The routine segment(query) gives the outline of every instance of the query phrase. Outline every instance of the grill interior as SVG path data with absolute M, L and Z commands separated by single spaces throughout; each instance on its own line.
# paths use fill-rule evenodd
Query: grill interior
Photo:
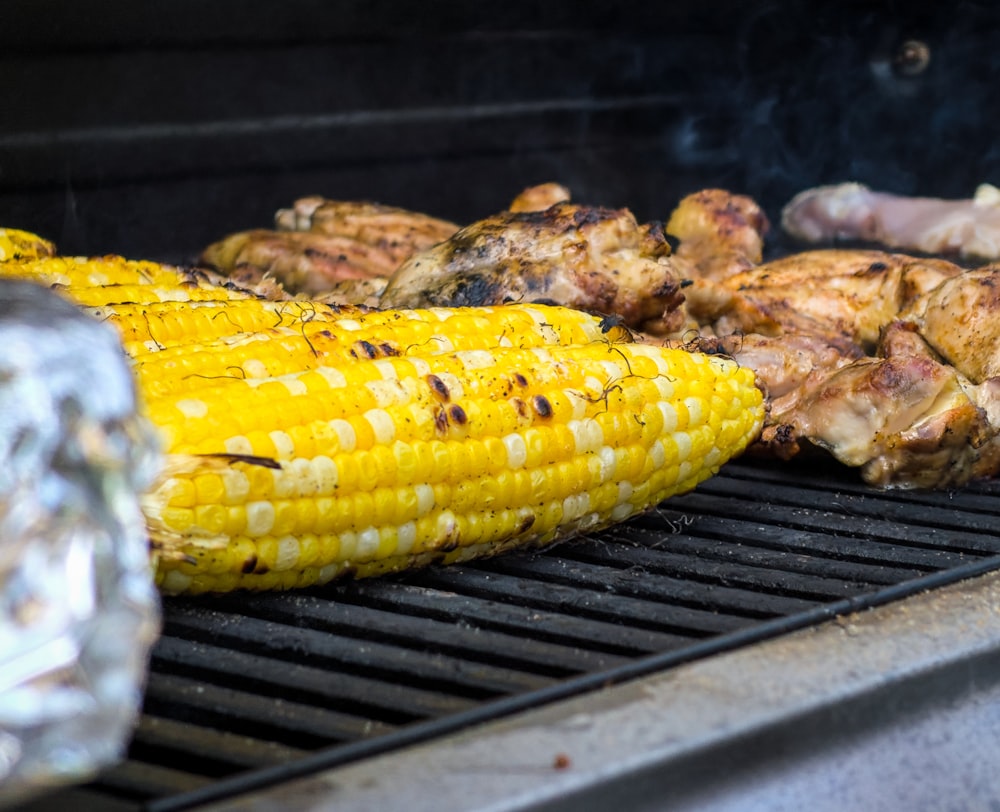
M 840 469 L 774 467 L 746 461 L 733 463 L 694 493 L 668 501 L 661 509 L 609 531 L 542 551 L 366 582 L 342 583 L 298 593 L 166 600 L 164 634 L 155 648 L 145 705 L 127 761 L 70 795 L 77 810 L 177 810 L 241 790 L 388 750 L 529 707 L 741 645 L 1000 566 L 1000 484 L 990 482 L 955 493 L 875 492 Z M 66 794 L 43 801 L 64 809 Z
M 1000 15 L 993 3 L 964 1 L 928 7 L 877 0 L 780 0 L 751 6 L 734 0 L 668 3 L 509 0 L 501 7 L 443 0 L 428 8 L 397 0 L 287 0 L 217 0 L 210 9 L 198 0 L 178 0 L 142 10 L 126 0 L 107 0 L 96 15 L 72 0 L 7 0 L 3 6 L 12 36 L 0 56 L 0 74 L 10 95 L 0 125 L 0 211 L 4 223 L 39 232 L 69 253 L 109 253 L 185 262 L 226 233 L 269 225 L 276 210 L 307 194 L 376 200 L 464 223 L 499 212 L 524 186 L 553 180 L 567 185 L 579 203 L 631 208 L 640 220 L 664 219 L 684 194 L 714 185 L 754 196 L 776 224 L 782 204 L 805 187 L 854 179 L 900 193 L 965 197 L 1000 168 L 992 115 Z M 894 67 L 900 47 L 911 38 L 929 44 L 930 69 L 908 76 Z M 774 228 L 767 245 L 780 249 L 780 229 Z
M 708 185 L 754 195 L 776 224 L 781 205 L 802 188 L 850 179 L 906 194 L 964 196 L 1000 171 L 1000 152 L 993 122 L 1000 21 L 995 4 L 963 1 L 931 8 L 887 2 L 651 3 L 510 0 L 504 3 L 288 0 L 175 0 L 154 10 L 125 0 L 103 2 L 100 15 L 70 0 L 6 0 L 8 38 L 0 62 L 8 100 L 0 127 L 0 222 L 54 238 L 62 251 L 185 261 L 225 233 L 269 224 L 275 210 L 306 194 L 373 199 L 465 223 L 496 212 L 527 184 L 565 182 L 579 202 L 630 207 L 641 220 L 664 218 L 683 195 Z M 481 563 L 291 594 L 166 601 L 164 634 L 155 649 L 144 709 L 127 760 L 92 783 L 39 801 L 29 809 L 165 812 L 362 757 L 768 637 L 1000 565 L 1000 485 L 985 483 L 954 493 L 873 492 L 842 468 L 770 466 L 744 461 L 654 513 L 592 538 Z M 929 44 L 930 69 L 912 77 L 894 68 L 894 54 L 911 37 Z M 785 251 L 775 228 L 767 250 Z

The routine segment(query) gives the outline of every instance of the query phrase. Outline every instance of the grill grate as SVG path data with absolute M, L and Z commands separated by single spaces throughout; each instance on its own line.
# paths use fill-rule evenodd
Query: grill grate
M 155 647 L 144 712 L 126 762 L 72 795 L 77 809 L 179 809 L 225 787 L 346 760 L 599 683 L 700 656 L 842 611 L 867 605 L 892 592 L 999 566 L 1000 483 L 982 483 L 957 493 L 875 492 L 839 470 L 775 467 L 740 460 L 690 495 L 670 500 L 662 509 L 589 539 L 537 553 L 515 553 L 494 560 L 288 594 L 166 600 L 164 635 Z

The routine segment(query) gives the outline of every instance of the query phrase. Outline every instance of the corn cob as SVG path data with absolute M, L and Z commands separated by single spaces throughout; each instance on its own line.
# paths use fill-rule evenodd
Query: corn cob
M 4 265 L 0 264 L 0 275 L 15 276 L 50 286 L 75 303 L 84 306 L 92 307 L 128 304 L 143 305 L 157 302 L 223 300 L 257 298 L 253 292 L 241 288 L 225 279 L 197 269 L 185 269 L 149 261 L 129 260 L 117 255 L 99 257 L 53 257 Z
M 755 438 L 763 419 L 763 402 L 752 372 L 726 359 L 640 344 L 596 342 L 528 348 L 507 347 L 357 360 L 250 381 L 227 377 L 199 390 L 149 398 L 149 417 L 160 430 L 168 461 L 162 482 L 148 496 L 144 507 L 158 554 L 157 580 L 164 593 L 290 588 L 325 582 L 344 575 L 370 576 L 431 563 L 461 561 L 525 545 L 540 545 L 619 522 L 701 482 Z
M 148 398 L 209 386 L 222 375 L 250 379 L 276 376 L 322 366 L 337 366 L 361 359 L 420 354 L 438 354 L 462 350 L 508 346 L 525 348 L 554 344 L 572 344 L 603 340 L 625 340 L 631 338 L 623 328 L 608 328 L 604 322 L 577 310 L 539 305 L 512 305 L 489 308 L 434 309 L 367 313 L 329 323 L 311 323 L 297 329 L 285 327 L 216 338 L 196 345 L 183 344 L 153 352 L 134 353 L 134 367 L 142 390 Z
M 27 231 L 7 228 L 0 228 L 0 263 L 17 263 L 54 255 L 56 250 L 53 243 Z M 0 264 L 0 274 L 4 274 L 5 270 Z
M 70 287 L 98 287 L 106 285 L 136 285 L 157 284 L 163 286 L 180 286 L 190 282 L 190 275 L 174 267 L 146 260 L 129 260 L 117 255 L 98 257 L 81 257 L 51 256 L 21 263 L 18 267 L 0 267 L 0 275 L 12 275 L 46 284 Z

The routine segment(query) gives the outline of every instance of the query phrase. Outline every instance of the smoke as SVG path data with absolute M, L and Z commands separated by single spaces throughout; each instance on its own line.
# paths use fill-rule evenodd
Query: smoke
M 755 197 L 772 216 L 794 194 L 810 186 L 856 180 L 877 189 L 905 194 L 965 197 L 981 182 L 998 180 L 1000 141 L 995 137 L 993 89 L 1000 65 L 996 26 L 984 25 L 985 8 L 975 4 L 950 5 L 918 12 L 908 6 L 896 11 L 880 6 L 851 6 L 852 12 L 761 4 L 740 26 L 724 69 L 708 79 L 665 138 L 664 149 L 678 166 L 698 169 L 706 185 L 718 183 Z

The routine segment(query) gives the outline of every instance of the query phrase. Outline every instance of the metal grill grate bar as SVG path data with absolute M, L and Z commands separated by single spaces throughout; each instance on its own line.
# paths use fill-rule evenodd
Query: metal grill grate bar
M 889 566 L 836 560 L 804 552 L 800 553 L 787 549 L 774 549 L 753 543 L 748 537 L 738 540 L 718 539 L 679 532 L 664 539 L 658 524 L 641 520 L 620 534 L 631 539 L 642 539 L 645 546 L 679 555 L 689 556 L 696 560 L 719 561 L 764 569 L 777 573 L 795 573 L 817 576 L 824 579 L 838 579 L 862 584 L 881 585 L 896 583 L 902 578 L 917 577 L 925 572 L 927 568 Z M 697 530 L 704 530 L 707 523 L 699 522 Z
M 798 598 L 807 601 L 833 600 L 863 591 L 871 583 L 861 583 L 851 579 L 799 573 L 787 568 L 779 570 L 746 561 L 734 562 L 718 558 L 694 557 L 673 551 L 672 542 L 654 550 L 644 546 L 632 546 L 626 563 L 622 561 L 619 551 L 609 545 L 580 545 L 564 552 L 564 556 L 574 560 L 607 567 L 626 567 L 640 578 L 644 574 L 659 574 L 687 578 L 704 584 L 749 589 L 755 592 Z M 627 534 L 610 534 L 608 538 L 634 544 L 639 532 Z
M 190 674 L 186 680 L 170 675 L 170 685 L 184 688 L 174 699 L 205 706 L 203 685 L 219 684 L 218 703 L 200 710 L 224 713 L 235 704 L 227 700 L 226 693 L 246 691 L 248 707 L 239 709 L 249 725 L 273 726 L 279 721 L 294 735 L 310 735 L 336 740 L 359 729 L 358 717 L 365 715 L 373 721 L 396 724 L 437 715 L 462 711 L 475 704 L 475 700 L 389 683 L 383 683 L 351 673 L 340 672 L 336 679 L 331 679 L 332 670 L 304 665 L 203 643 L 184 645 L 175 638 L 168 638 L 172 667 Z M 281 700 L 275 714 L 266 704 L 259 708 L 251 701 L 256 694 Z M 163 680 L 157 680 L 149 687 L 154 699 Z M 361 732 L 367 732 L 367 720 L 360 722 Z
M 414 656 L 406 653 L 410 649 L 454 655 L 470 661 L 553 676 L 562 676 L 610 666 L 618 661 L 616 657 L 567 645 L 540 641 L 524 636 L 523 626 L 532 619 L 522 616 L 522 624 L 514 628 L 516 634 L 490 631 L 473 622 L 466 602 L 453 593 L 430 593 L 422 588 L 416 591 L 433 599 L 434 610 L 413 616 L 402 610 L 404 605 L 395 600 L 384 609 L 363 600 L 365 596 L 396 595 L 402 586 L 396 580 L 388 590 L 379 588 L 383 582 L 373 582 L 362 586 L 346 585 L 334 603 L 322 594 L 303 594 L 292 598 L 286 595 L 258 595 L 250 606 L 241 598 L 224 599 L 220 604 L 236 615 L 241 612 L 265 617 L 293 626 L 302 626 L 329 634 L 343 634 L 352 648 L 377 642 L 390 645 L 393 656 Z M 363 603 L 348 603 L 352 596 L 362 599 Z M 198 612 L 197 604 L 192 604 L 188 611 Z M 365 658 L 365 672 L 371 663 Z
M 473 664 L 468 657 L 458 658 L 427 650 L 418 650 L 380 642 L 362 641 L 325 631 L 213 611 L 199 611 L 193 606 L 181 606 L 171 617 L 168 628 L 172 634 L 181 633 L 190 640 L 214 636 L 215 643 L 237 650 L 251 645 L 259 655 L 275 658 L 286 664 L 300 662 L 323 668 L 353 671 L 368 678 L 390 681 L 397 680 L 406 685 L 481 699 L 514 691 L 536 690 L 547 681 L 524 671 L 517 671 L 482 662 Z
M 975 548 L 987 546 L 981 542 L 974 542 L 975 547 L 962 549 L 929 549 L 915 537 L 921 530 L 873 520 L 869 522 L 859 521 L 852 527 L 854 535 L 847 535 L 847 529 L 836 514 L 797 510 L 795 517 L 787 517 L 792 527 L 780 523 L 782 515 L 778 509 L 747 505 L 750 521 L 709 514 L 714 506 L 709 497 L 694 497 L 684 506 L 701 514 L 698 520 L 698 532 L 712 539 L 735 540 L 775 550 L 800 552 L 847 561 L 930 571 L 961 564 L 966 559 L 964 554 L 987 555 L 989 551 Z M 867 525 L 868 534 L 861 532 Z
M 488 597 L 498 600 L 513 600 L 522 605 L 610 623 L 627 621 L 632 626 L 692 639 L 735 630 L 745 625 L 746 620 L 740 617 L 716 613 L 710 610 L 665 604 L 656 600 L 645 600 L 606 591 L 598 578 L 597 588 L 586 589 L 550 578 L 541 580 L 531 577 L 534 562 L 548 568 L 547 557 L 529 558 L 515 554 L 474 567 L 454 567 L 428 574 L 431 584 L 438 588 L 451 588 L 457 591 L 466 590 L 479 597 Z M 677 580 L 678 587 L 685 588 L 684 582 Z
M 400 580 L 371 582 L 361 586 L 347 584 L 338 596 L 338 602 L 383 607 L 390 618 L 394 612 L 418 625 L 426 618 L 442 619 L 478 630 L 502 630 L 509 636 L 515 636 L 521 646 L 529 646 L 534 641 L 550 642 L 566 647 L 573 654 L 565 661 L 589 672 L 609 654 L 632 657 L 651 652 L 671 649 L 689 642 L 690 635 L 672 635 L 613 622 L 607 622 L 557 610 L 550 611 L 512 601 L 509 594 L 499 596 L 496 600 L 480 596 L 469 580 L 475 580 L 478 574 L 473 572 L 471 579 L 451 578 L 450 573 L 430 571 L 419 575 L 419 585 Z M 442 587 L 431 588 L 432 583 L 439 583 Z
M 190 759 L 220 761 L 220 756 L 228 766 L 228 771 L 285 763 L 304 756 L 308 751 L 299 748 L 216 729 L 193 723 L 154 716 L 148 713 L 140 721 L 135 732 L 132 746 L 133 754 L 148 762 L 155 761 L 161 763 L 176 762 L 181 754 Z
M 654 613 L 661 617 L 669 617 L 673 606 L 690 607 L 714 614 L 730 614 L 748 618 L 766 618 L 807 610 L 813 602 L 795 598 L 726 586 L 718 586 L 664 574 L 651 579 L 640 567 L 621 568 L 595 565 L 566 559 L 552 555 L 534 559 L 512 556 L 491 564 L 491 569 L 525 578 L 544 578 L 549 582 L 578 587 L 580 606 L 584 608 L 599 604 L 607 611 L 619 611 L 625 616 L 628 610 L 615 608 L 625 596 L 646 601 L 656 607 Z

